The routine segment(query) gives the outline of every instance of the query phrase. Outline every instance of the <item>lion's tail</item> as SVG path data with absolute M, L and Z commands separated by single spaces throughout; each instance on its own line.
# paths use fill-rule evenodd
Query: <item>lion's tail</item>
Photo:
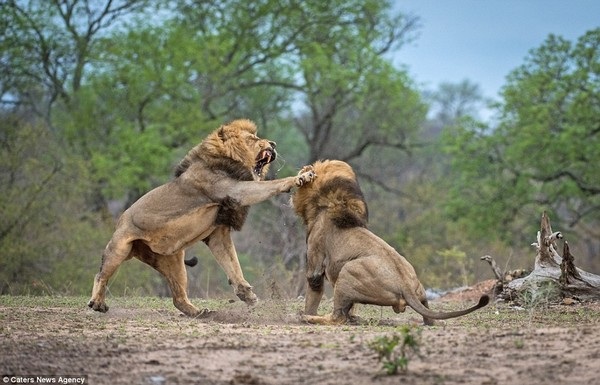
M 405 295 L 405 299 L 409 306 L 413 308 L 417 312 L 423 316 L 427 325 L 428 323 L 428 319 L 439 319 L 437 320 L 453 318 L 465 315 L 470 313 L 476 310 L 486 306 L 489 302 L 489 296 L 485 295 L 481 296 L 478 303 L 474 306 L 463 310 L 448 312 L 437 312 L 432 310 L 428 308 L 416 298 L 416 296 L 409 295 Z

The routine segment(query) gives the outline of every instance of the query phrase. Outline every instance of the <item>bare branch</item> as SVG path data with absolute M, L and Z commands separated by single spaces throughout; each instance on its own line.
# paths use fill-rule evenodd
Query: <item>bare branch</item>
M 25 204 L 20 209 L 18 215 L 15 215 L 15 220 L 0 231 L 0 240 L 4 238 L 18 225 L 23 226 L 32 220 L 33 216 L 31 213 L 31 207 L 38 199 L 39 195 L 46 191 L 46 186 L 62 168 L 62 164 L 56 161 L 51 171 L 33 188 L 29 189 L 31 191 L 31 195 Z
M 370 183 L 379 187 L 385 192 L 394 194 L 402 197 L 407 198 L 412 200 L 414 198 L 403 191 L 397 188 L 392 187 L 382 181 L 375 178 L 369 173 L 365 173 L 360 170 L 355 168 L 355 173 L 359 176 L 361 180 L 366 180 Z
M 532 175 L 532 179 L 542 182 L 551 182 L 563 178 L 567 178 L 574 182 L 581 191 L 590 195 L 595 195 L 600 194 L 600 187 L 591 186 L 587 185 L 584 181 L 580 180 L 575 174 L 570 171 L 566 170 L 560 170 L 552 174 L 544 176 L 540 176 Z

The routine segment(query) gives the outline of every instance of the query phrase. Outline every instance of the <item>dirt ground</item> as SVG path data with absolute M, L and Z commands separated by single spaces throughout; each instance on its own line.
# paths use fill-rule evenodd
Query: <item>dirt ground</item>
M 358 313 L 362 318 L 362 324 L 328 327 L 307 325 L 300 321 L 301 300 L 264 300 L 254 307 L 225 299 L 218 301 L 193 301 L 199 306 L 217 310 L 206 319 L 192 319 L 181 316 L 168 299 L 148 298 L 108 298 L 110 310 L 107 314 L 95 313 L 85 306 L 86 299 L 71 297 L 2 297 L 0 301 L 0 375 L 4 382 L 15 383 L 23 375 L 85 375 L 88 384 L 252 384 L 534 384 L 600 384 L 600 304 L 546 305 L 523 309 L 496 303 L 465 317 L 444 321 L 433 327 L 415 326 L 410 332 L 419 337 L 420 356 L 410 356 L 407 372 L 394 375 L 386 375 L 368 343 L 379 337 L 398 333 L 402 325 L 418 325 L 422 319 L 410 309 L 401 315 L 375 306 L 361 306 Z M 430 306 L 438 311 L 471 306 L 479 292 L 472 291 L 433 301 Z M 332 306 L 326 300 L 323 307 Z

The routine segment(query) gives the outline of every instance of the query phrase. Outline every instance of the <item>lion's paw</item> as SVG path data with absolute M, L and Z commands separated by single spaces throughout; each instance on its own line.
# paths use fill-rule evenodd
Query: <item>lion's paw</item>
M 92 299 L 88 303 L 88 307 L 92 308 L 93 310 L 105 313 L 109 310 L 109 307 L 103 302 L 96 301 Z
M 295 183 L 297 187 L 300 187 L 304 185 L 313 181 L 317 176 L 317 175 L 312 168 L 312 166 L 305 166 L 301 171 L 301 172 L 296 178 Z M 305 168 L 310 167 L 309 171 L 302 172 L 302 170 L 307 169 Z
M 235 290 L 235 294 L 244 302 L 249 305 L 254 305 L 258 302 L 258 298 L 254 292 L 253 294 L 252 287 L 250 286 L 246 286 L 242 284 L 238 286 L 237 290 Z
M 306 166 L 302 167 L 298 173 L 298 175 L 300 175 L 304 173 L 312 171 L 314 172 L 314 167 L 311 165 L 304 165 Z
M 335 318 L 332 314 L 328 314 L 323 316 L 315 315 L 302 315 L 300 318 L 301 322 L 306 323 L 312 324 L 331 325 L 340 325 L 345 323 L 345 318 L 341 317 Z
M 204 308 L 202 309 L 196 309 L 197 311 L 193 313 L 188 314 L 184 313 L 181 314 L 182 317 L 203 318 L 204 318 L 208 317 L 214 313 L 214 311 L 207 309 L 209 308 Z

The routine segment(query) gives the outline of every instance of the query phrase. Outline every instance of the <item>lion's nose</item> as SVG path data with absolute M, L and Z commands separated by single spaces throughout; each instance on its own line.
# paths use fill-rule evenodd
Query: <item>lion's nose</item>
M 272 141 L 269 141 L 269 143 L 273 150 L 274 149 L 276 148 L 276 142 Z

